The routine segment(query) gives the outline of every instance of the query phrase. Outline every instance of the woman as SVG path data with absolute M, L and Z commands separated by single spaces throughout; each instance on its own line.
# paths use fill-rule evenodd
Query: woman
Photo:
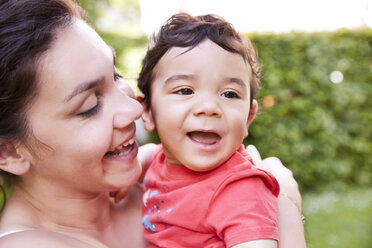
M 142 114 L 141 105 L 135 100 L 133 92 L 115 71 L 115 53 L 84 20 L 82 10 L 71 0 L 9 0 L 0 2 L 0 166 L 2 173 L 12 177 L 12 193 L 6 205 L 0 223 L 0 247 L 50 247 L 112 247 L 144 247 L 140 222 L 141 206 L 141 188 L 134 186 L 141 173 L 141 167 L 137 161 L 138 146 L 135 141 L 135 122 Z M 282 229 L 283 242 L 292 235 L 303 236 L 301 230 L 293 229 L 292 221 L 299 223 L 297 209 L 292 211 L 291 201 L 284 197 L 279 202 L 279 207 L 291 204 L 286 217 L 278 222 L 290 225 L 288 230 Z M 289 172 L 277 161 L 261 161 L 257 152 L 255 158 L 262 167 L 275 166 L 273 173 Z M 300 200 L 296 183 L 290 173 L 277 178 L 285 181 L 281 186 L 287 185 Z M 116 205 L 112 203 L 109 192 L 127 191 L 126 198 Z M 143 164 L 147 164 L 150 152 L 145 152 L 138 155 Z

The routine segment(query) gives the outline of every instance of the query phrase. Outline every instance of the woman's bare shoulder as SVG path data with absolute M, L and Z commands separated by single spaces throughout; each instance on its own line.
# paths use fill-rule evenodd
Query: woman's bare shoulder
M 92 248 L 94 247 L 86 243 L 82 242 L 77 239 L 68 236 L 60 233 L 44 230 L 25 230 L 23 231 L 17 232 L 4 236 L 0 238 L 0 247 L 13 248 L 22 248 L 26 246 L 29 248 L 51 248 L 49 247 L 58 248 L 72 248 L 70 247 L 79 248 Z

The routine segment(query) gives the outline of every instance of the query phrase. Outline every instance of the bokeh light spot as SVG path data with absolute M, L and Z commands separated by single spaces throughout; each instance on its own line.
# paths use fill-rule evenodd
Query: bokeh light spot
M 329 77 L 330 77 L 331 82 L 332 82 L 336 84 L 341 83 L 343 81 L 344 77 L 342 72 L 335 70 L 337 71 L 333 71 L 331 72 Z
M 262 103 L 264 108 L 269 108 L 273 107 L 276 103 L 276 99 L 275 96 L 271 95 L 267 95 L 269 96 L 265 96 L 263 99 L 263 102 Z

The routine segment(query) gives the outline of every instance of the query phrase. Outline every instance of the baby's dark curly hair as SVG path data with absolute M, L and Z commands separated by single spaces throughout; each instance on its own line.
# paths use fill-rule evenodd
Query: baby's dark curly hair
M 189 47 L 190 50 L 206 39 L 209 39 L 224 49 L 230 52 L 240 54 L 243 58 L 249 64 L 252 69 L 252 78 L 250 83 L 251 95 L 251 103 L 259 88 L 260 74 L 260 67 L 258 63 L 257 53 L 255 48 L 247 37 L 237 32 L 231 24 L 220 17 L 216 15 L 210 15 L 192 16 L 186 13 L 180 13 L 172 16 L 168 20 L 160 29 L 158 33 L 154 35 L 148 50 L 142 62 L 142 68 L 139 75 L 138 82 L 138 86 L 144 95 L 143 100 L 148 108 L 150 108 L 151 98 L 151 83 L 153 79 L 153 71 L 158 62 L 165 53 L 173 47 Z

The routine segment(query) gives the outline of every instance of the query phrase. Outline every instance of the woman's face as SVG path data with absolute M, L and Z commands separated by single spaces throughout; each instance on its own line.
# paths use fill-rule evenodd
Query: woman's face
M 25 151 L 26 156 L 32 164 L 31 170 L 24 176 L 35 182 L 44 185 L 62 186 L 61 189 L 76 192 L 99 192 L 103 190 L 110 191 L 129 186 L 136 182 L 141 172 L 141 168 L 136 159 L 138 148 L 135 139 L 135 125 L 134 121 L 142 115 L 142 107 L 134 98 L 134 93 L 116 72 L 114 64 L 114 55 L 112 49 L 106 45 L 94 30 L 81 20 L 76 20 L 73 25 L 61 31 L 52 46 L 43 56 L 40 63 L 38 73 L 38 95 L 28 110 L 27 115 L 32 133 L 28 140 L 33 152 Z

